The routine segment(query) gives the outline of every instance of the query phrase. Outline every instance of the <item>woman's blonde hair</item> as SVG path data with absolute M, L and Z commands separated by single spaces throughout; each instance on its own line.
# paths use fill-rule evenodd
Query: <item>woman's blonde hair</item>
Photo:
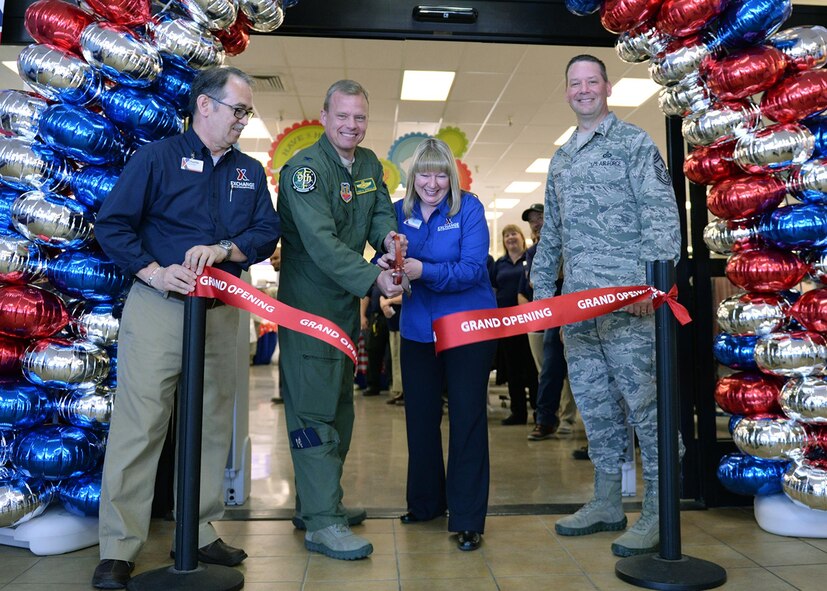
M 523 232 L 520 227 L 514 224 L 508 224 L 502 228 L 501 236 L 502 236 L 503 247 L 507 255 L 507 248 L 505 248 L 505 236 L 507 233 L 514 232 L 518 233 L 521 236 L 523 244 L 523 251 L 527 250 L 526 249 L 526 243 L 525 236 Z
M 413 156 L 413 160 L 407 175 L 406 194 L 403 200 L 403 213 L 407 219 L 412 215 L 414 205 L 418 197 L 414 184 L 416 173 L 431 172 L 448 174 L 450 181 L 450 191 L 447 197 L 449 205 L 448 217 L 454 216 L 459 212 L 461 204 L 461 195 L 459 183 L 459 176 L 454 156 L 449 146 L 444 142 L 435 138 L 429 138 L 422 141 L 416 149 Z

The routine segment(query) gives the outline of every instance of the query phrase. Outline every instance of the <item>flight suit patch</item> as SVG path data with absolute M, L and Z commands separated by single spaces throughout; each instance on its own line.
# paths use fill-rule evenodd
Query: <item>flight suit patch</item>
M 301 167 L 294 171 L 291 180 L 293 189 L 299 193 L 306 193 L 312 191 L 315 187 L 317 179 L 317 176 L 314 170 L 308 167 Z
M 356 195 L 359 195 L 377 190 L 376 184 L 373 178 L 368 178 L 355 181 L 354 185 Z
M 342 199 L 345 203 L 349 203 L 352 199 L 353 195 L 351 191 L 350 183 L 346 182 L 340 183 L 340 195 Z

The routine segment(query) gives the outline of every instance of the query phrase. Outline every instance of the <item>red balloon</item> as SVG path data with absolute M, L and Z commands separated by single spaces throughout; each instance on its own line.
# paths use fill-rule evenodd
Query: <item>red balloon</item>
M 722 378 L 717 382 L 714 394 L 716 403 L 726 412 L 732 414 L 751 416 L 765 413 L 780 414 L 782 410 L 778 401 L 778 397 L 785 380 L 774 376 L 757 372 L 740 372 Z
M 740 169 L 733 161 L 733 151 L 736 143 L 731 141 L 724 143 L 698 147 L 686 156 L 684 163 L 684 174 L 691 181 L 698 184 L 709 185 L 716 183 L 740 174 Z
M 791 308 L 791 315 L 803 325 L 807 330 L 821 332 L 827 332 L 827 288 L 820 288 L 806 292 L 795 302 Z
M 19 373 L 22 358 L 27 346 L 27 342 L 25 341 L 3 336 L 0 336 L 0 375 L 15 375 Z
M 214 30 L 213 34 L 218 38 L 222 45 L 226 54 L 230 56 L 239 55 L 248 48 L 250 37 L 249 33 L 251 23 L 245 14 L 239 9 L 235 22 L 229 28 L 225 29 Z
M 684 37 L 698 32 L 713 18 L 720 14 L 726 6 L 728 0 L 664 0 L 656 18 L 656 28 L 664 33 L 676 37 Z
M 150 19 L 151 14 L 150 10 L 151 0 L 86 0 L 87 4 L 99 15 L 105 19 L 113 23 L 128 26 L 134 26 L 144 24 Z
M 710 91 L 721 100 L 739 100 L 771 88 L 783 77 L 787 66 L 787 59 L 781 51 L 773 47 L 760 46 L 740 50 L 726 56 L 716 59 L 710 55 L 703 60 L 699 69 L 701 75 L 705 80 Z
M 645 22 L 656 14 L 663 0 L 605 0 L 600 10 L 600 20 L 604 28 L 613 33 L 618 34 L 629 30 Z
M 775 209 L 785 197 L 787 192 L 785 183 L 776 177 L 769 175 L 743 175 L 723 180 L 711 187 L 707 197 L 707 207 L 715 216 L 726 219 L 737 219 L 744 218 Z
M 794 73 L 784 78 L 765 93 L 761 101 L 761 110 L 764 115 L 773 121 L 785 123 L 798 121 L 827 109 L 827 70 L 820 69 Z
M 63 303 L 58 296 L 51 293 L 29 285 L 0 287 L 0 334 L 13 337 L 24 338 L 39 338 L 53 335 L 68 324 L 70 316 Z
M 789 289 L 801 281 L 807 271 L 807 265 L 801 261 L 797 255 L 791 252 L 768 248 L 745 250 L 732 255 L 729 259 L 726 266 L 726 274 L 730 281 L 745 290 L 759 292 L 776 292 Z
M 38 0 L 27 8 L 25 15 L 25 27 L 34 40 L 40 43 L 48 43 L 79 55 L 81 51 L 79 41 L 83 29 L 95 20 L 94 16 L 73 5 L 61 0 Z

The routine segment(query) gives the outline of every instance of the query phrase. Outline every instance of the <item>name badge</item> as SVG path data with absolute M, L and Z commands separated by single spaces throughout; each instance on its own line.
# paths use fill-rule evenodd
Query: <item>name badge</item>
M 373 178 L 368 178 L 355 181 L 354 186 L 356 195 L 360 195 L 366 193 L 374 191 L 377 189 L 376 184 Z
M 184 170 L 193 172 L 202 173 L 204 166 L 204 162 L 198 159 L 182 157 L 181 162 L 181 169 Z
M 422 222 L 422 220 L 414 218 L 407 218 L 403 223 L 416 229 L 420 229 Z

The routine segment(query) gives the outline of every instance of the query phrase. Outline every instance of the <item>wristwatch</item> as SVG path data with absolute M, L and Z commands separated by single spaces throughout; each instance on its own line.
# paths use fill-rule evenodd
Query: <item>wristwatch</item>
M 228 240 L 219 240 L 218 246 L 225 250 L 226 254 L 224 261 L 228 261 L 231 255 L 233 247 L 233 243 Z

